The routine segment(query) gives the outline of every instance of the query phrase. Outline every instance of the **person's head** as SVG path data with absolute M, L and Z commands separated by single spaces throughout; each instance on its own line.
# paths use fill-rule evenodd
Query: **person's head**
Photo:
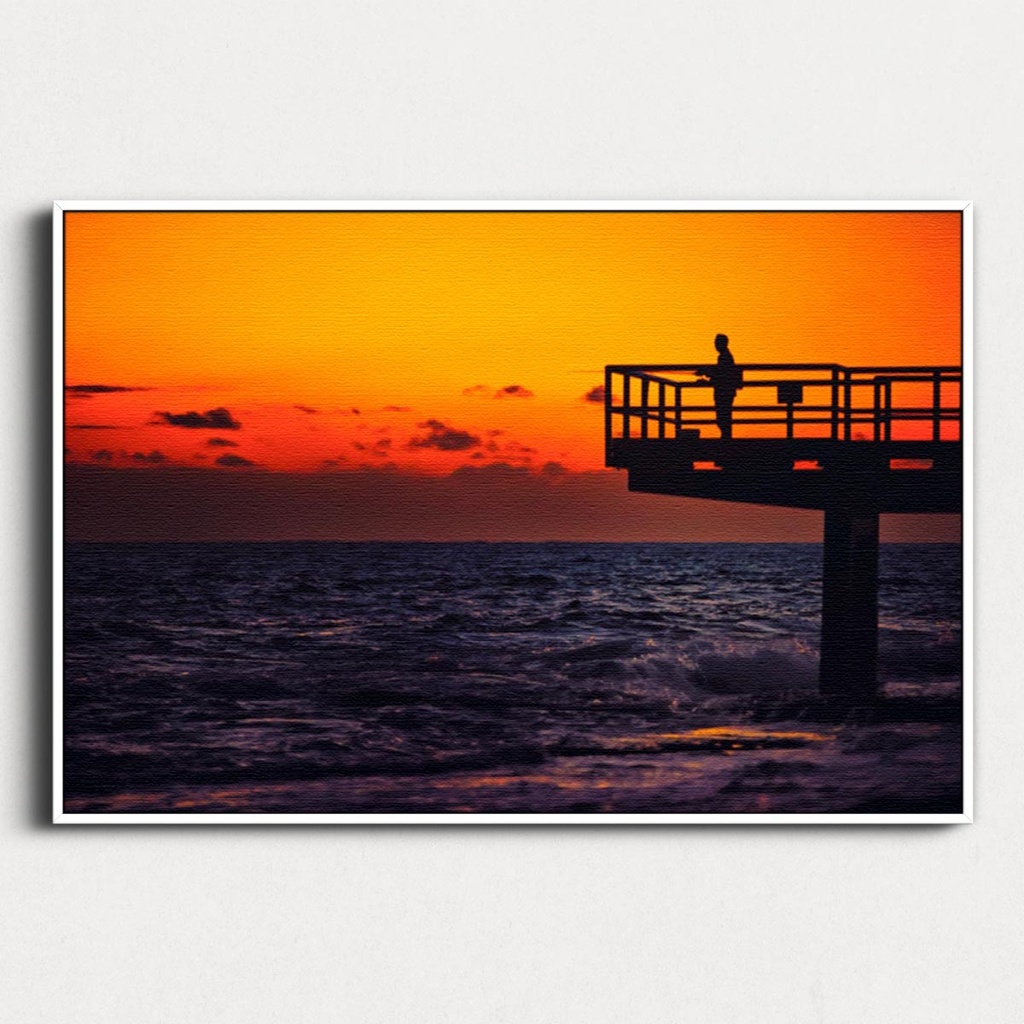
M 729 340 L 727 335 L 720 333 L 716 335 L 714 343 L 717 351 L 721 353 L 728 348 Z

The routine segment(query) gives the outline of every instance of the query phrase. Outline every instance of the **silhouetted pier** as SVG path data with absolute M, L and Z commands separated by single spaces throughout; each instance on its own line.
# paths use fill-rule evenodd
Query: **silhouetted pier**
M 707 364 L 607 366 L 605 381 L 606 465 L 628 470 L 631 491 L 821 510 L 825 512 L 820 686 L 824 694 L 847 701 L 873 696 L 877 688 L 878 514 L 962 511 L 961 369 L 947 366 L 846 367 L 834 364 L 742 364 L 743 386 L 733 407 L 733 438 L 719 439 L 710 383 L 695 377 Z

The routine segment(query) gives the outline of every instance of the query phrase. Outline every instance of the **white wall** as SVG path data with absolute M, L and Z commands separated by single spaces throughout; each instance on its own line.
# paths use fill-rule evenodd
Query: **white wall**
M 0 11 L 0 319 L 3 511 L 0 751 L 0 1013 L 13 1022 L 525 1021 L 902 1022 L 1024 1021 L 1022 717 L 1016 500 L 1022 496 L 1019 438 L 1024 246 L 1022 16 L 1016 3 L 805 2 L 684 4 L 670 0 L 498 2 L 178 2 L 6 3 Z M 976 212 L 977 528 L 977 823 L 949 828 L 427 829 L 55 828 L 48 826 L 47 622 L 47 204 L 54 198 L 973 198 Z

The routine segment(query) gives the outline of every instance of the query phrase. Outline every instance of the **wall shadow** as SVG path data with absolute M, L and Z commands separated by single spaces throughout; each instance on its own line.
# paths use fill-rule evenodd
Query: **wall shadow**
M 30 314 L 26 343 L 30 346 L 28 391 L 32 398 L 29 411 L 28 433 L 30 478 L 26 482 L 28 500 L 28 560 L 26 586 L 30 613 L 29 635 L 29 700 L 30 776 L 26 796 L 29 824 L 38 827 L 51 827 L 52 767 L 53 672 L 58 668 L 53 663 L 53 566 L 52 543 L 54 520 L 52 473 L 53 442 L 52 413 L 53 336 L 52 327 L 53 271 L 52 214 L 49 210 L 29 215 L 25 225 L 28 274 L 27 297 Z

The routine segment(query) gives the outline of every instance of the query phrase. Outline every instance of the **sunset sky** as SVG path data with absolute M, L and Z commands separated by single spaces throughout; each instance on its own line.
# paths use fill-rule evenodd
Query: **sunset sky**
M 960 364 L 960 213 L 520 213 L 516 212 L 152 213 L 74 212 L 65 214 L 66 458 L 69 536 L 124 538 L 366 536 L 435 539 L 578 537 L 580 503 L 589 500 L 593 539 L 761 539 L 819 539 L 820 516 L 752 510 L 625 494 L 625 474 L 604 471 L 601 386 L 605 364 L 713 361 L 715 332 L 728 333 L 738 362 L 834 362 L 845 364 Z M 146 508 L 119 508 L 104 525 L 103 503 L 140 503 L 163 487 L 198 511 L 201 529 Z M 356 502 L 366 515 L 385 475 L 403 494 L 357 532 L 336 506 Z M 537 496 L 491 529 L 478 516 L 489 501 L 500 514 L 508 490 Z M 455 515 L 442 531 L 416 500 L 430 491 Z M 320 509 L 296 515 L 287 481 Z M 952 528 L 928 517 L 939 533 Z

